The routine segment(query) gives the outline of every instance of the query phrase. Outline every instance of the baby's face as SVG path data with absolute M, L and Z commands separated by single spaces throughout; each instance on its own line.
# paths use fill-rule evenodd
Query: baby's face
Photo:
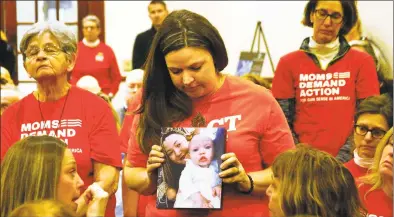
M 199 139 L 193 139 L 189 144 L 189 151 L 190 157 L 192 161 L 195 165 L 199 165 L 201 167 L 209 167 L 213 157 L 213 143 L 211 139 L 206 138 L 204 138 Z

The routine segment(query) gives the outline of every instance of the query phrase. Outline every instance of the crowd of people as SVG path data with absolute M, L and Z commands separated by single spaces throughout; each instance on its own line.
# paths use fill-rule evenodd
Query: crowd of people
M 12 78 L 13 69 L 1 61 L 1 164 L 0 216 L 258 216 L 285 216 L 354 217 L 393 216 L 393 116 L 392 71 L 373 43 L 360 36 L 360 21 L 355 1 L 307 1 L 302 24 L 313 29 L 311 36 L 304 39 L 299 49 L 281 57 L 271 82 L 253 73 L 238 77 L 223 71 L 228 63 L 227 49 L 221 35 L 214 25 L 203 16 L 188 10 L 168 11 L 165 2 L 154 0 L 147 5 L 152 27 L 135 38 L 132 59 L 133 70 L 123 80 L 112 48 L 100 40 L 100 20 L 93 14 L 82 19 L 83 40 L 78 43 L 74 34 L 65 24 L 58 21 L 38 22 L 25 32 L 19 44 L 24 68 L 37 85 L 36 90 L 22 98 Z M 216 154 L 218 141 L 205 135 L 183 131 L 189 127 L 226 129 L 217 133 L 223 135 L 224 153 Z M 208 209 L 187 209 L 191 206 Z M 168 165 L 177 169 L 171 172 Z M 159 173 L 159 167 L 166 173 Z

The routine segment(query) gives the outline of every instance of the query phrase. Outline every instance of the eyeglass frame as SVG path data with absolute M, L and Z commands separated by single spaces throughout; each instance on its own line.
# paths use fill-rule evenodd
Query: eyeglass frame
M 372 138 L 376 139 L 380 139 L 384 137 L 384 136 L 387 132 L 387 131 L 377 128 L 370 129 L 367 127 L 363 125 L 359 125 L 355 124 L 354 127 L 354 131 L 357 135 L 364 136 L 368 134 L 368 132 L 372 132 L 371 133 Z M 357 129 L 361 127 L 365 128 L 367 129 L 365 133 L 363 134 L 359 134 L 361 133 L 357 132 Z M 383 132 L 381 137 L 377 137 L 373 135 L 377 135 L 373 133 L 374 129 L 376 133 L 376 130 Z
M 56 56 L 60 53 L 62 52 L 65 53 L 65 51 L 61 48 L 57 46 L 51 46 L 47 44 L 46 44 L 43 49 L 42 49 L 38 47 L 36 48 L 38 48 L 38 52 L 36 54 L 28 55 L 28 51 L 32 49 L 29 49 L 28 47 L 24 53 L 26 57 L 26 58 L 31 59 L 35 58 L 40 52 L 40 51 L 44 51 L 45 55 L 48 56 Z M 49 48 L 55 48 L 56 50 L 51 53 L 45 50 Z
M 314 12 L 316 16 L 317 19 L 324 21 L 329 17 L 330 17 L 331 21 L 336 24 L 338 24 L 343 23 L 344 19 L 344 16 L 338 12 L 330 13 L 332 14 L 328 13 L 325 9 L 315 9 Z M 333 16 L 337 14 L 341 15 L 340 16 L 340 20 L 339 22 L 333 21 L 336 19 L 338 19 Z M 325 13 L 324 17 L 319 18 L 319 16 L 322 16 L 317 12 L 320 11 L 321 11 Z

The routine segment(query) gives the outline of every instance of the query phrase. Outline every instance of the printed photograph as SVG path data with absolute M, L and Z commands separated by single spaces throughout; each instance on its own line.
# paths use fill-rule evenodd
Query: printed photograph
M 180 208 L 193 209 L 221 209 L 222 201 L 222 181 L 219 177 L 221 160 L 220 157 L 224 152 L 226 137 L 226 130 L 223 128 L 162 128 L 161 143 L 166 161 L 159 169 L 157 196 L 157 208 L 166 209 Z
M 251 73 L 260 75 L 262 71 L 262 69 L 264 61 L 265 53 L 245 52 L 241 52 L 239 61 L 237 67 L 236 76 L 241 76 L 245 74 Z

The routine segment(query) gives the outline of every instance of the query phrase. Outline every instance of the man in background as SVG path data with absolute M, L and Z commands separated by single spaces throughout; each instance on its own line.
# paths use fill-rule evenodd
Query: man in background
M 98 17 L 94 15 L 87 15 L 82 21 L 82 30 L 84 37 L 82 41 L 78 43 L 78 52 L 75 66 L 71 74 L 71 78 L 70 83 L 74 85 L 82 77 L 88 75 L 92 76 L 97 80 L 102 91 L 111 98 L 118 92 L 119 85 L 122 79 L 117 62 L 116 57 L 111 47 L 100 41 L 99 36 L 101 32 L 100 25 L 100 21 Z
M 133 49 L 132 60 L 132 68 L 137 69 L 142 68 L 145 62 L 148 55 L 150 46 L 157 31 L 168 14 L 167 8 L 165 3 L 166 2 L 162 1 L 152 0 L 148 6 L 149 17 L 152 22 L 152 27 L 148 30 L 137 35 L 134 45 Z

